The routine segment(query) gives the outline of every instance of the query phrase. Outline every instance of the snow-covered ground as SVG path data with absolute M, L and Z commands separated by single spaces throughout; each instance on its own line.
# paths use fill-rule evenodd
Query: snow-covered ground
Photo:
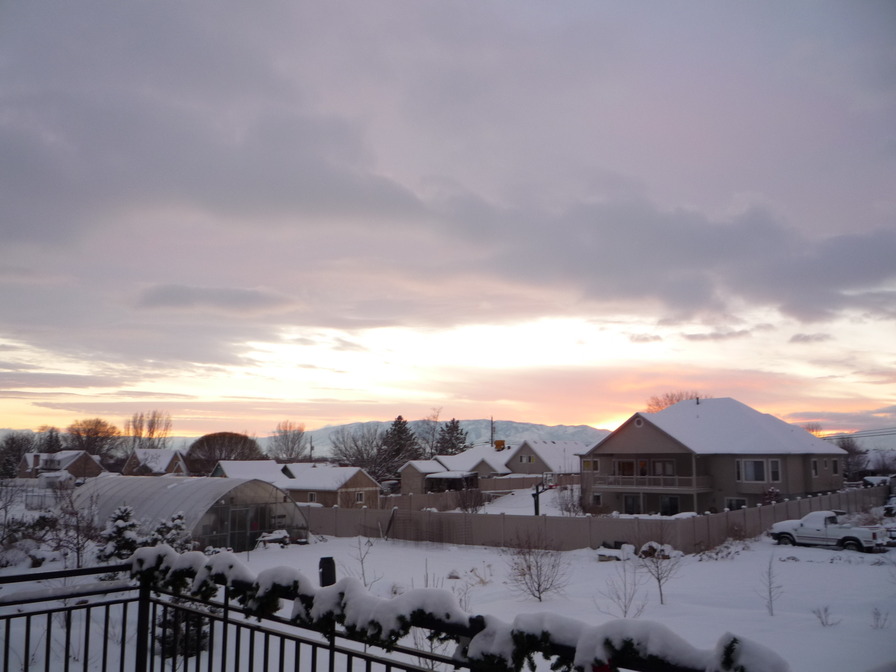
M 664 585 L 665 604 L 660 606 L 656 583 L 648 579 L 639 588 L 638 600 L 648 602 L 639 619 L 661 622 L 698 649 L 712 649 L 726 631 L 770 647 L 788 661 L 793 672 L 836 670 L 866 671 L 890 663 L 886 669 L 896 672 L 896 548 L 885 554 L 872 555 L 815 548 L 779 547 L 766 537 L 731 544 L 710 554 L 685 556 L 678 573 Z M 608 597 L 609 583 L 618 579 L 622 562 L 598 561 L 598 551 L 584 549 L 564 553 L 569 580 L 562 592 L 546 595 L 543 603 L 509 589 L 507 555 L 495 548 L 436 545 L 367 538 L 316 538 L 310 546 L 268 549 L 240 555 L 253 572 L 284 564 L 316 577 L 321 557 L 334 557 L 338 576 L 364 577 L 372 593 L 386 598 L 412 588 L 437 587 L 455 592 L 467 612 L 492 615 L 509 622 L 522 613 L 552 612 L 596 626 L 619 617 L 618 609 Z M 532 514 L 533 505 L 530 491 L 524 490 L 501 498 L 486 507 L 489 512 Z M 554 491 L 542 495 L 541 512 L 558 515 Z M 770 575 L 772 584 L 779 587 L 773 605 L 774 615 L 769 615 L 766 603 Z M 826 610 L 831 624 L 826 627 L 813 612 Z
M 711 651 L 727 631 L 767 647 L 786 659 L 792 672 L 896 670 L 896 549 L 877 555 L 813 548 L 780 547 L 765 537 L 742 542 L 733 542 L 708 554 L 685 556 L 678 571 L 664 586 L 665 604 L 660 605 L 656 583 L 645 577 L 634 603 L 647 602 L 639 620 L 660 622 L 694 647 Z M 317 578 L 321 557 L 334 558 L 338 578 L 351 576 L 363 581 L 374 595 L 388 599 L 413 588 L 434 587 L 451 591 L 467 613 L 491 615 L 510 623 L 520 614 L 551 612 L 595 627 L 620 617 L 618 604 L 609 597 L 611 583 L 619 580 L 623 567 L 633 567 L 636 561 L 599 561 L 599 555 L 615 555 L 586 549 L 563 553 L 568 581 L 562 591 L 545 595 L 543 603 L 510 589 L 507 553 L 495 548 L 422 544 L 384 539 L 313 537 L 309 546 L 272 547 L 237 555 L 254 575 L 274 567 L 286 567 Z M 496 500 L 487 507 L 490 512 L 532 514 L 531 490 L 523 490 Z M 555 490 L 542 495 L 541 510 L 549 515 L 558 515 Z M 767 602 L 770 583 L 774 588 L 773 615 L 769 614 Z M 51 561 L 42 569 L 56 569 Z M 826 618 L 826 627 L 814 610 Z

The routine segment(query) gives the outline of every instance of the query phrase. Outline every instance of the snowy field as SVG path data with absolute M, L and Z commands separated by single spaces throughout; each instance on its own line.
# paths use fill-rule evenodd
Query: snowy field
M 896 670 L 896 567 L 890 554 L 874 555 L 809 548 L 778 547 L 769 539 L 758 539 L 733 546 L 725 559 L 686 556 L 679 572 L 664 587 L 666 605 L 659 605 L 656 584 L 644 583 L 640 591 L 648 603 L 640 619 L 662 622 L 695 647 L 711 650 L 726 631 L 756 641 L 778 652 L 790 665 L 792 672 L 817 672 L 821 670 L 866 671 L 891 662 L 890 670 Z M 622 562 L 598 562 L 596 550 L 580 550 L 563 553 L 568 563 L 568 583 L 561 593 L 546 596 L 543 602 L 517 594 L 508 587 L 506 555 L 493 548 L 448 546 L 356 538 L 325 538 L 305 547 L 272 548 L 239 555 L 253 572 L 282 565 L 294 567 L 310 577 L 317 576 L 320 558 L 333 557 L 339 578 L 350 576 L 366 580 L 375 596 L 389 597 L 412 588 L 437 587 L 455 592 L 467 612 L 492 615 L 509 622 L 518 614 L 550 611 L 594 625 L 614 619 L 612 601 L 603 595 Z M 770 558 L 775 581 L 782 589 L 774 604 L 774 616 L 769 616 L 763 594 Z M 827 607 L 832 625 L 824 626 L 812 611 Z M 875 628 L 874 609 L 880 614 Z
M 649 579 L 639 586 L 636 603 L 647 602 L 639 619 L 661 622 L 696 648 L 712 649 L 726 631 L 755 641 L 779 653 L 795 672 L 810 672 L 844 670 L 863 672 L 880 667 L 896 672 L 896 548 L 885 554 L 872 555 L 816 548 L 778 547 L 770 538 L 757 538 L 702 555 L 685 556 L 678 572 L 664 585 L 665 605 L 660 605 L 656 583 Z M 569 581 L 561 592 L 546 595 L 543 602 L 512 590 L 508 582 L 508 555 L 495 548 L 418 544 L 390 539 L 316 538 L 310 546 L 260 550 L 238 556 L 255 572 L 281 565 L 293 566 L 311 578 L 318 575 L 320 557 L 334 557 L 338 578 L 349 576 L 364 580 L 376 596 L 389 597 L 412 588 L 435 587 L 453 591 L 467 612 L 494 616 L 509 622 L 522 613 L 552 612 L 597 626 L 621 615 L 613 600 L 608 597 L 610 583 L 619 580 L 622 562 L 598 561 L 597 550 L 577 550 L 564 553 Z M 487 506 L 488 513 L 532 514 L 533 504 L 529 490 L 523 490 L 499 499 Z M 553 491 L 542 496 L 541 512 L 558 516 Z M 772 584 L 778 586 L 771 616 L 767 607 L 770 561 Z M 828 625 L 823 625 L 815 609 L 823 616 L 826 608 Z

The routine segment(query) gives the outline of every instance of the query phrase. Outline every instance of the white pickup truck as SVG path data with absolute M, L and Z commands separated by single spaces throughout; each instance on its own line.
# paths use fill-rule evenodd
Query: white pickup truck
M 889 535 L 882 526 L 875 525 L 863 526 L 854 526 L 839 522 L 838 516 L 843 515 L 844 511 L 816 511 L 808 514 L 799 520 L 788 520 L 773 524 L 768 534 L 781 545 L 803 545 L 826 546 L 866 552 L 883 551 Z

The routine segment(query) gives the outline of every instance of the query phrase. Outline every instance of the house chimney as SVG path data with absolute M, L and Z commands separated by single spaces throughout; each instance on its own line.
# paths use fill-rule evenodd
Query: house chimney
M 696 404 L 699 405 L 700 401 L 699 396 L 697 396 L 696 399 Z

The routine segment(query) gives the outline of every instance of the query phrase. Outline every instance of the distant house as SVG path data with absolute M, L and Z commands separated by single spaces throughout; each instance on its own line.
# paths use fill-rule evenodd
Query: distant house
M 64 472 L 75 479 L 95 477 L 106 471 L 98 457 L 81 450 L 63 450 L 53 453 L 26 453 L 20 460 L 17 477 L 22 478 L 38 478 L 42 476 L 46 479 L 55 472 Z
M 296 463 L 280 464 L 273 460 L 257 460 L 239 461 L 218 461 L 211 475 L 219 477 L 262 480 L 286 492 L 297 503 L 346 508 L 379 508 L 380 485 L 366 471 L 357 467 L 340 467 L 317 463 Z
M 143 448 L 137 448 L 129 455 L 122 469 L 122 474 L 128 476 L 159 476 L 164 475 L 185 476 L 189 475 L 186 462 L 180 450 L 159 448 L 155 449 Z
M 497 476 L 575 474 L 579 472 L 579 455 L 588 449 L 589 445 L 575 441 L 525 440 L 519 444 L 509 445 L 502 441 L 474 447 L 455 455 L 437 455 L 429 460 L 414 460 L 403 465 L 399 471 L 401 478 L 401 493 L 408 494 L 447 491 L 478 487 L 478 479 Z
M 657 513 L 671 515 L 685 511 L 702 512 L 751 506 L 778 498 L 790 498 L 839 489 L 843 484 L 842 462 L 845 451 L 773 416 L 759 412 L 732 398 L 685 400 L 656 413 L 636 413 L 617 429 L 581 456 L 581 487 L 583 508 L 587 512 Z
M 337 506 L 341 508 L 379 508 L 380 485 L 365 470 L 358 467 L 341 467 L 315 463 L 294 463 L 283 465 L 290 477 L 277 482 L 278 487 L 288 492 L 295 502 L 315 504 L 328 507 Z

